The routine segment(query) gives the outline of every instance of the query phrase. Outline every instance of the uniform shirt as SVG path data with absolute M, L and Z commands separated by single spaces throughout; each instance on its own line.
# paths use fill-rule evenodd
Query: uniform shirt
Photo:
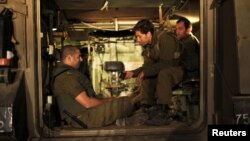
M 186 37 L 182 39 L 181 40 L 181 45 L 183 50 L 182 54 L 180 58 L 181 58 L 181 64 L 184 66 L 185 70 L 191 72 L 200 70 L 199 69 L 199 53 L 200 49 L 199 46 L 199 42 L 197 38 L 192 34 L 191 34 Z
M 67 65 L 60 63 L 56 69 L 55 70 L 53 76 L 53 92 L 57 99 L 58 105 L 59 103 L 59 108 L 61 113 L 61 117 L 63 118 L 68 117 L 64 114 L 63 110 L 65 110 L 72 113 L 72 114 L 77 115 L 80 113 L 84 112 L 86 109 L 75 100 L 75 97 L 79 95 L 82 92 L 86 92 L 89 96 L 95 94 L 90 81 L 80 72 L 78 70 L 71 67 Z
M 175 56 L 175 52 L 177 52 L 179 48 L 179 43 L 173 34 L 174 33 L 166 32 L 168 31 L 163 31 L 159 33 L 155 33 L 152 38 L 152 42 L 151 43 L 144 46 L 143 47 L 143 52 L 142 54 L 144 58 L 144 61 L 143 66 L 133 71 L 134 73 L 133 77 L 137 77 L 140 72 L 143 71 L 145 77 L 156 76 L 158 73 L 162 68 L 166 68 L 174 66 L 177 66 L 179 63 L 176 58 Z

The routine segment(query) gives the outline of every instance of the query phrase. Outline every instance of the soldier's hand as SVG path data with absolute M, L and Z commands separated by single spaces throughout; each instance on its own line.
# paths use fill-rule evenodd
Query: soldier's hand
M 133 74 L 133 72 L 131 71 L 125 71 L 126 75 L 125 73 L 125 79 L 128 79 L 132 78 Z

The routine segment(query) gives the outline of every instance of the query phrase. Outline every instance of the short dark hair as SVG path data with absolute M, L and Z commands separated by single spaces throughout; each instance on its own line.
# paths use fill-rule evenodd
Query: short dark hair
M 151 32 L 151 34 L 154 34 L 154 26 L 152 22 L 147 19 L 143 19 L 139 21 L 138 21 L 136 25 L 133 27 L 133 31 L 135 32 L 136 31 L 140 31 L 141 33 L 146 34 L 149 32 Z
M 192 27 L 192 25 L 190 21 L 186 18 L 184 17 L 180 17 L 176 23 L 184 22 L 184 25 L 186 29 L 188 29 Z
M 62 47 L 60 57 L 61 61 L 62 61 L 69 55 L 74 55 L 77 50 L 80 50 L 80 48 L 76 46 L 71 45 L 67 45 Z

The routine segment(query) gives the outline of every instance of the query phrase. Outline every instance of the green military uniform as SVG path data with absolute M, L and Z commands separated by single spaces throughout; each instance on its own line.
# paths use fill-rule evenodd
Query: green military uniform
M 183 76 L 183 70 L 179 63 L 180 48 L 179 43 L 175 37 L 173 33 L 162 31 L 161 33 L 153 35 L 151 44 L 146 44 L 148 45 L 143 46 L 143 50 L 144 64 L 139 68 L 133 71 L 134 73 L 133 77 L 136 77 L 142 70 L 144 73 L 144 79 L 142 82 L 140 98 L 140 104 L 147 104 L 152 105 L 156 104 L 171 104 L 172 91 L 172 87 L 182 80 Z
M 52 86 L 53 92 L 56 97 L 60 112 L 61 119 L 66 121 L 70 125 L 74 127 L 79 127 L 79 125 L 67 115 L 64 111 L 66 111 L 77 117 L 80 120 L 89 128 L 96 127 L 100 127 L 114 123 L 116 119 L 128 116 L 132 113 L 133 105 L 128 97 L 123 97 L 112 100 L 94 108 L 86 109 L 75 100 L 75 97 L 79 95 L 80 93 L 84 91 L 90 96 L 95 96 L 94 91 L 91 82 L 81 73 L 77 70 L 67 65 L 60 63 L 56 69 L 55 69 Z
M 199 47 L 199 42 L 197 38 L 192 34 L 189 34 L 188 36 L 180 40 L 182 50 L 183 50 L 180 58 L 181 64 L 184 67 L 185 71 L 185 77 L 191 77 L 196 76 L 196 78 L 199 74 L 199 55 L 200 48 Z

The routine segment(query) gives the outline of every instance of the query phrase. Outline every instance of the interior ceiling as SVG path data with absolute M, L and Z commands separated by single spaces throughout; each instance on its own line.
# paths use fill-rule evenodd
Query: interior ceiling
M 137 20 L 141 19 L 146 18 L 150 19 L 156 22 L 159 20 L 159 6 L 162 5 L 162 10 L 163 14 L 167 12 L 172 8 L 180 3 L 186 7 L 175 7 L 176 9 L 175 14 L 180 14 L 187 13 L 185 15 L 198 16 L 199 9 L 198 11 L 199 4 L 199 0 L 126 0 L 122 1 L 118 0 L 55 0 L 58 7 L 64 14 L 67 20 L 77 21 L 78 20 L 82 22 L 90 23 L 101 22 L 107 22 L 114 21 L 115 18 L 119 21 L 130 20 Z M 183 8 L 180 12 L 178 8 Z
M 62 23 L 63 31 L 65 28 L 65 22 L 61 19 L 66 19 L 66 26 L 68 31 L 81 31 L 83 30 L 87 33 L 96 30 L 100 29 L 102 31 L 124 31 L 132 28 L 137 21 L 141 19 L 150 19 L 158 26 L 160 21 L 159 15 L 159 11 L 163 12 L 162 13 L 163 21 L 169 14 L 171 25 L 174 25 L 176 21 L 175 20 L 180 16 L 184 16 L 190 19 L 190 21 L 194 23 L 199 21 L 199 0 L 123 0 L 125 1 L 119 0 L 54 0 L 55 8 L 56 12 L 61 14 L 54 14 L 61 18 L 55 18 L 61 20 L 56 23 Z M 47 0 L 43 0 L 45 5 Z M 46 5 L 47 10 L 50 6 Z

